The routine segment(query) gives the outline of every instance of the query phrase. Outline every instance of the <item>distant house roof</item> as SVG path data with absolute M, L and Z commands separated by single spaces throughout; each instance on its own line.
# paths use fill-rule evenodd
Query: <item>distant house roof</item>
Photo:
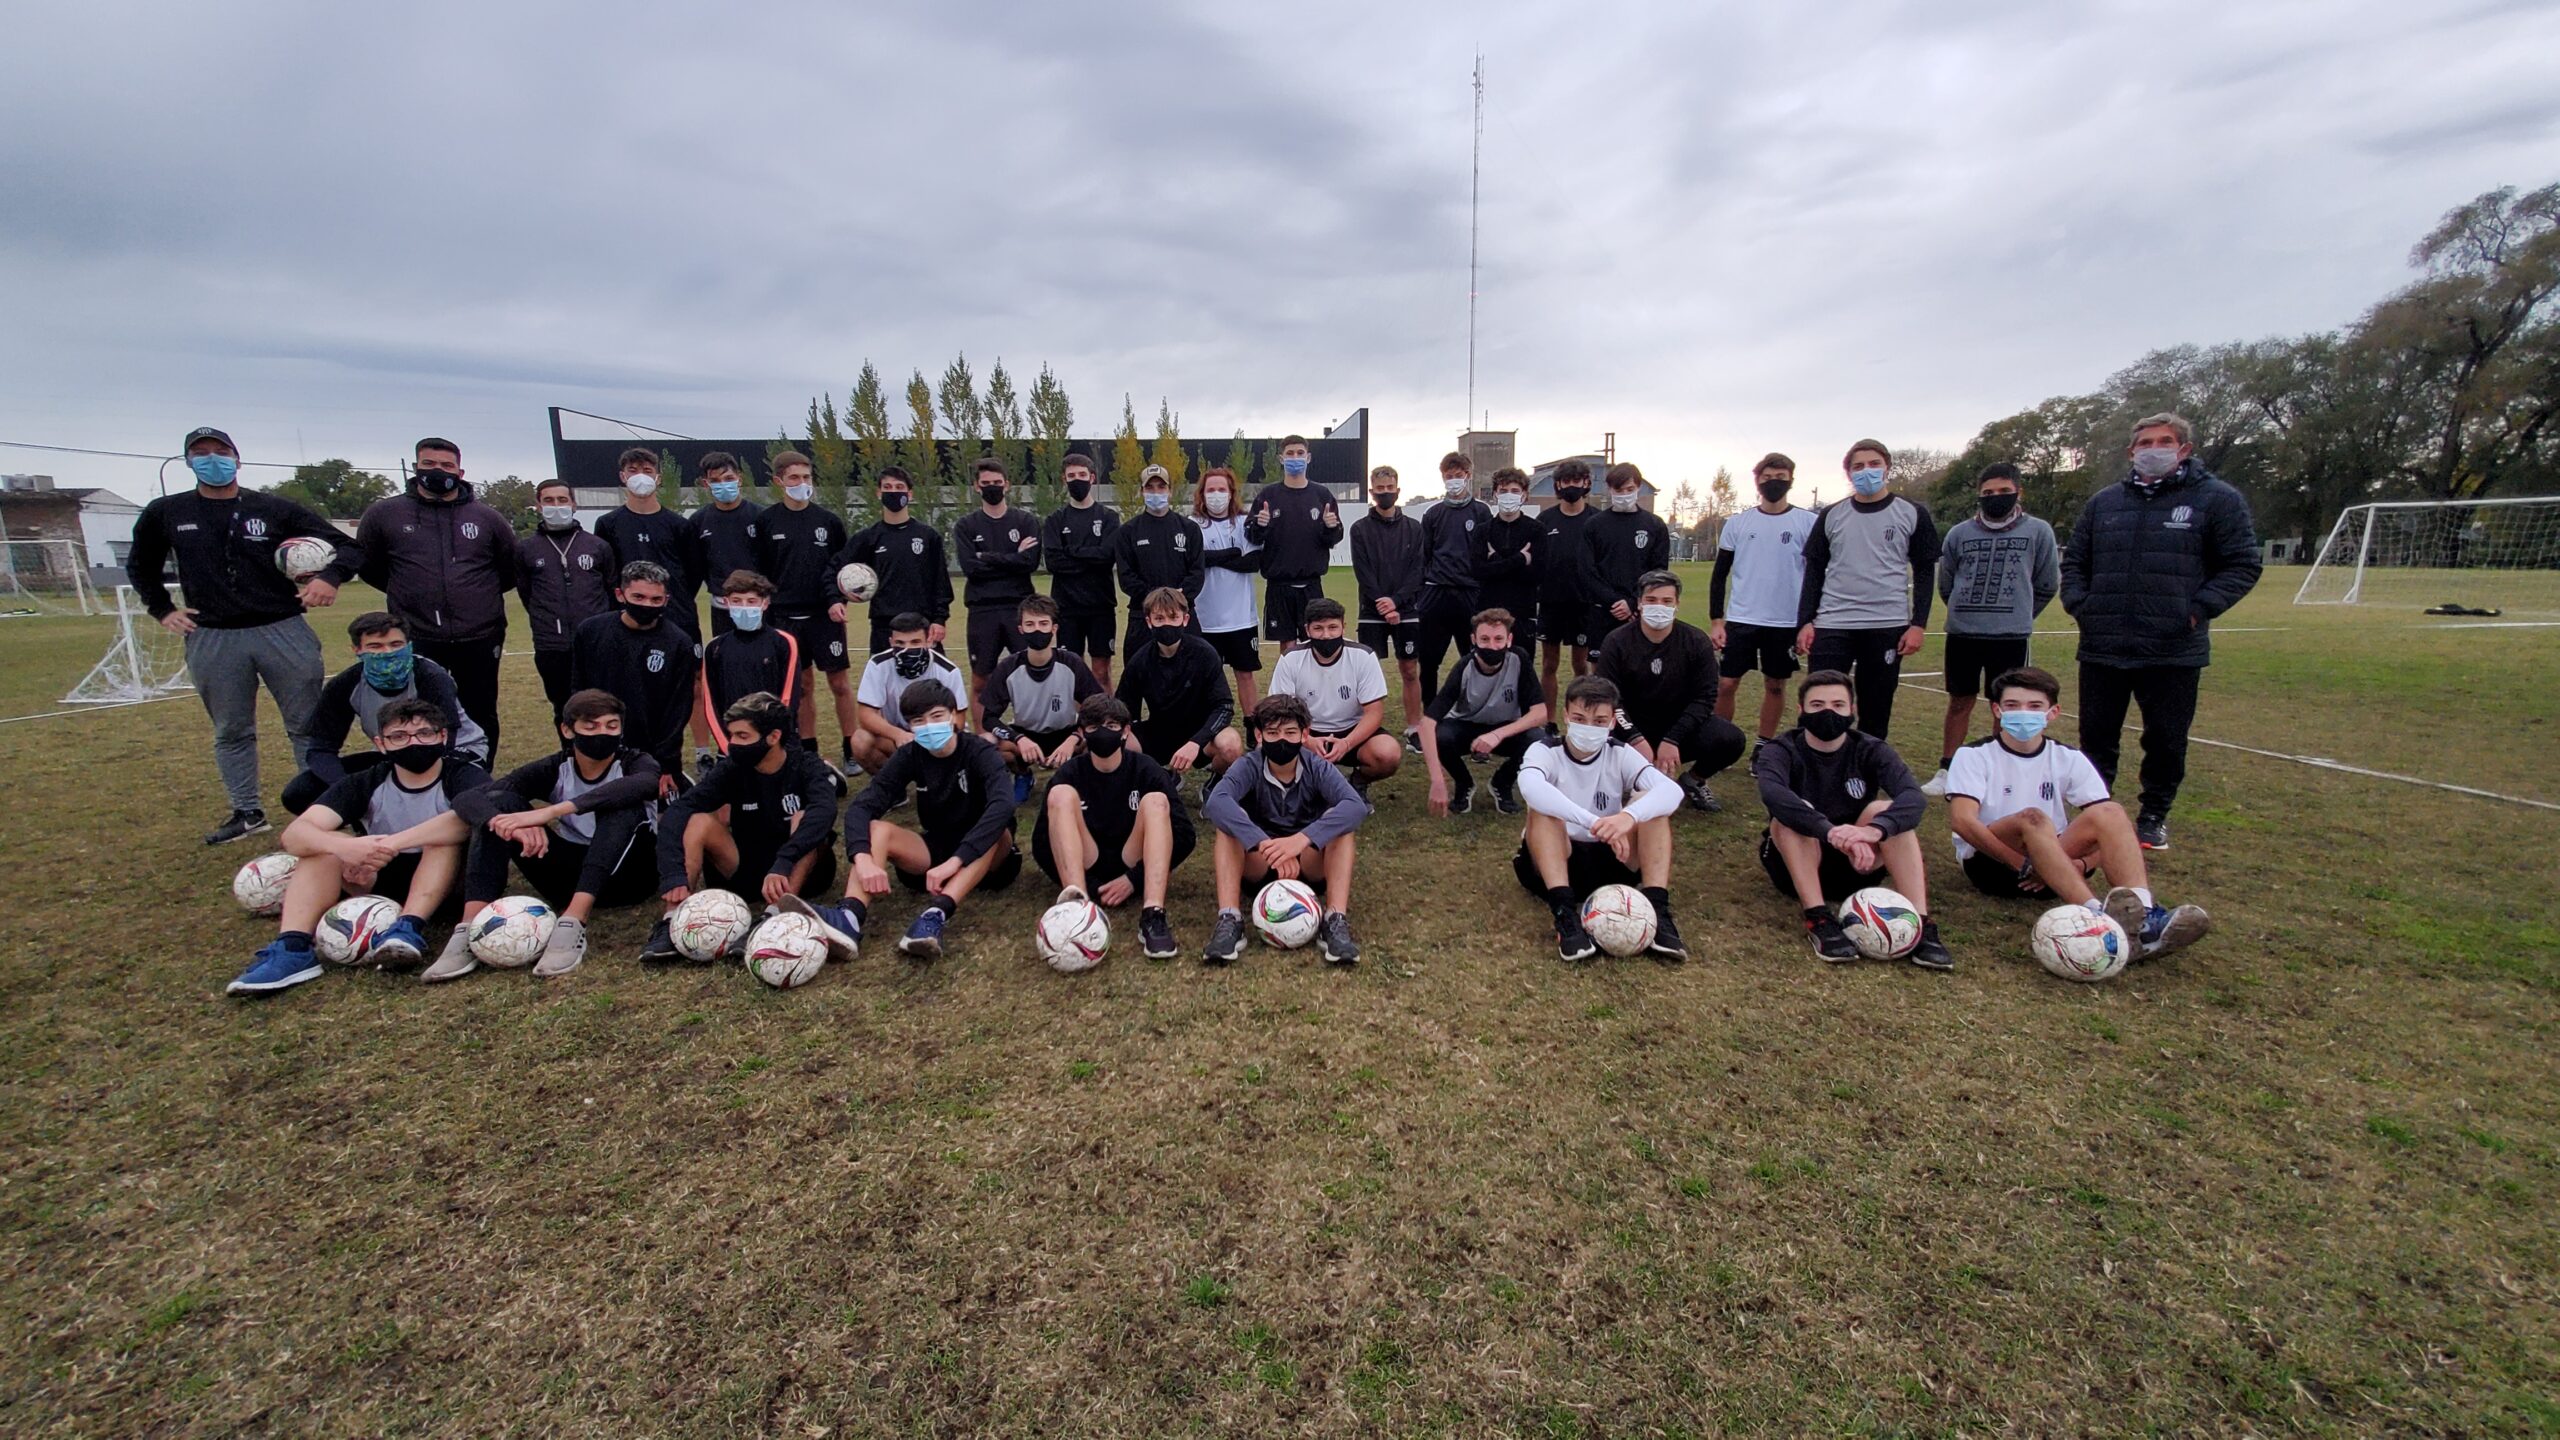
M 1561 457 L 1539 464 L 1530 469 L 1531 485 L 1528 493 L 1531 499 L 1553 500 L 1553 478 L 1555 470 L 1568 459 L 1580 459 L 1590 468 L 1595 493 L 1605 491 L 1604 478 L 1609 462 L 1599 453 Z M 1649 511 L 1658 489 L 1649 479 L 1639 482 L 1639 495 Z
M 94 487 L 78 487 L 57 489 L 0 491 L 0 504 L 29 504 L 75 502 L 83 509 L 119 509 L 137 512 L 142 508 L 116 492 Z

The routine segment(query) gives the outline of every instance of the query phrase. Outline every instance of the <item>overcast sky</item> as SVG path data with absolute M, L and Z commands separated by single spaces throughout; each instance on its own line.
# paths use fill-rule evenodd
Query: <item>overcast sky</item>
M 356 5 L 235 3 L 23 7 L 0 54 L 0 439 L 165 453 L 196 423 L 229 428 L 250 460 L 395 462 L 421 433 L 454 436 L 474 477 L 551 474 L 544 406 L 559 403 L 699 436 L 770 434 L 872 359 L 895 381 L 953 356 L 1059 372 L 1086 434 L 1169 396 L 1190 434 L 1310 430 L 1368 405 L 1376 460 L 1425 470 L 1466 422 L 1469 64 L 1480 47 L 1487 67 L 1477 405 L 1535 461 L 1596 446 L 1603 431 L 1664 485 L 1786 449 L 1834 494 L 1849 439 L 1957 447 L 1986 420 L 2094 383 L 2151 347 L 2335 327 L 2406 278 L 2406 251 L 2443 211 L 2485 189 L 2560 179 L 2560 8 L 2546 3 L 2082 3 L 1402 5 Z M 151 495 L 156 466 L 0 449 L 0 467 Z

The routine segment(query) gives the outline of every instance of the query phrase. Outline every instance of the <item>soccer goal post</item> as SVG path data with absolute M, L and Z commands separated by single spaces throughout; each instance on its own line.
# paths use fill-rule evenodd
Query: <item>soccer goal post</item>
M 2421 609 L 2444 604 L 2527 613 L 2560 613 L 2560 495 L 2467 501 L 2379 502 L 2356 505 L 2343 511 L 2320 548 L 2294 599 L 2296 604 L 2391 604 Z
M 114 632 L 105 655 L 63 699 L 62 703 L 74 705 L 121 705 L 173 697 L 192 691 L 182 639 L 153 619 L 131 586 L 118 586 L 113 597 Z
M 91 580 L 85 545 L 68 539 L 13 539 L 0 542 L 0 618 L 45 615 L 96 615 L 104 609 Z

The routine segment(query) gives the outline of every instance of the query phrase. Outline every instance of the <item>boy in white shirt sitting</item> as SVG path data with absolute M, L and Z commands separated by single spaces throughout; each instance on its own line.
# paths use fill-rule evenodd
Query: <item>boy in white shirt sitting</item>
M 1673 920 L 1667 886 L 1671 865 L 1671 817 L 1684 800 L 1681 785 L 1613 734 L 1620 696 L 1615 683 L 1597 676 L 1583 676 L 1566 686 L 1564 734 L 1532 745 L 1521 762 L 1517 791 L 1530 812 L 1513 868 L 1524 889 L 1547 902 L 1553 912 L 1560 959 L 1573 963 L 1590 958 L 1598 948 L 1578 919 L 1582 902 L 1591 892 L 1611 883 L 1637 886 L 1654 907 L 1657 926 L 1650 953 L 1674 964 L 1687 956 Z

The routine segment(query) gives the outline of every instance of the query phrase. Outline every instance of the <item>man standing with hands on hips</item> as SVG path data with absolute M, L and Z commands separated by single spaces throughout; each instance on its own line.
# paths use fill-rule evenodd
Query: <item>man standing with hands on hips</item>
M 256 720 L 256 688 L 263 681 L 275 698 L 299 766 L 308 766 L 309 725 L 326 680 L 321 649 L 302 612 L 334 603 L 337 591 L 362 566 L 362 551 L 330 523 L 301 505 L 238 485 L 238 454 L 228 434 L 208 426 L 189 432 L 181 448 L 196 483 L 190 492 L 157 498 L 137 518 L 128 557 L 128 580 L 155 621 L 184 639 L 189 677 L 213 722 L 216 761 L 232 810 L 205 838 L 213 846 L 269 830 L 259 783 Z M 277 546 L 298 535 L 320 539 L 336 547 L 332 563 L 297 584 L 276 565 Z M 173 555 L 187 606 L 172 600 L 163 573 Z

